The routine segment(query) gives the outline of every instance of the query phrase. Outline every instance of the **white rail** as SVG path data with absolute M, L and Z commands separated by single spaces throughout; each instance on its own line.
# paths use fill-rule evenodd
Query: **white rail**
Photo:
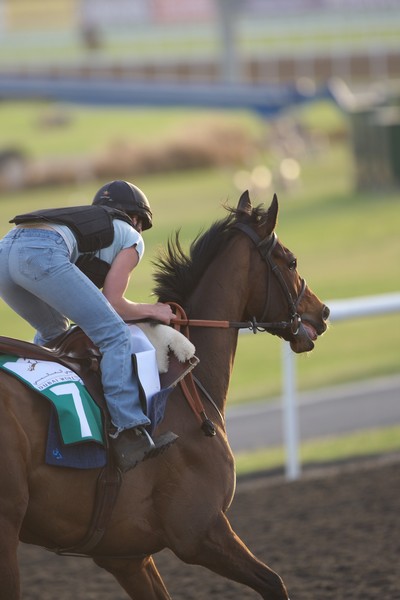
M 299 456 L 300 434 L 299 435 L 296 377 L 296 361 L 295 354 L 291 351 L 288 343 L 283 342 L 282 347 L 283 373 L 283 430 L 286 453 L 285 470 L 287 480 L 294 480 L 300 478 L 301 468 Z M 374 296 L 362 297 L 341 300 L 333 300 L 327 303 L 331 311 L 330 322 L 341 321 L 370 316 L 376 316 L 400 311 L 400 293 L 391 293 Z

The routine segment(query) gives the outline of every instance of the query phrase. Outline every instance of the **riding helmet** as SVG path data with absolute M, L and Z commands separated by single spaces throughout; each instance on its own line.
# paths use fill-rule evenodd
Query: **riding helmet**
M 130 215 L 134 214 L 139 216 L 142 221 L 142 229 L 145 230 L 152 227 L 152 212 L 147 198 L 143 192 L 136 186 L 129 182 L 121 180 L 115 180 L 104 185 L 98 190 L 94 197 L 92 205 L 105 205 L 122 211 Z

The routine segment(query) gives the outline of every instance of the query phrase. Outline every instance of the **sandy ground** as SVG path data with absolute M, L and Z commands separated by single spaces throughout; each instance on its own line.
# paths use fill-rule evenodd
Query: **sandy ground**
M 238 534 L 254 553 L 282 576 L 293 600 L 400 600 L 400 455 L 395 455 L 329 467 L 321 471 L 314 469 L 307 470 L 300 481 L 286 483 L 282 477 L 262 476 L 240 480 L 234 502 L 229 512 L 230 521 Z M 94 565 L 90 559 L 58 557 L 42 549 L 20 544 L 20 562 L 24 600 L 125 600 L 127 596 L 110 575 Z M 227 600 L 251 600 L 259 597 L 255 592 L 217 576 L 202 568 L 183 564 L 168 551 L 162 551 L 156 558 L 157 565 L 174 600 L 208 600 L 212 598 Z

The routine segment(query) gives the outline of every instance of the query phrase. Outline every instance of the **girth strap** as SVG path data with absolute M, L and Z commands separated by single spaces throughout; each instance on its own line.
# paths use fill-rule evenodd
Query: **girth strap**
M 96 486 L 95 498 L 95 502 L 89 529 L 84 537 L 76 544 L 70 547 L 53 549 L 57 554 L 66 556 L 70 555 L 77 556 L 88 556 L 95 549 L 102 539 L 108 526 L 118 495 L 121 484 L 121 472 L 114 466 L 113 461 L 109 458 L 108 463 L 102 470 L 99 475 Z

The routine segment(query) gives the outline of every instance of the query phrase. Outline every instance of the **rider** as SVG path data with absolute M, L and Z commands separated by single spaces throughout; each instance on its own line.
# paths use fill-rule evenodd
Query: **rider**
M 132 272 L 143 256 L 144 244 L 141 232 L 152 227 L 152 213 L 146 196 L 138 187 L 126 181 L 116 180 L 103 185 L 95 195 L 92 205 L 36 211 L 15 217 L 11 222 L 17 224 L 0 242 L 0 295 L 7 304 L 36 329 L 35 344 L 51 346 L 53 340 L 69 329 L 70 320 L 76 323 L 98 347 L 102 355 L 101 362 L 102 383 L 112 423 L 112 446 L 117 464 L 124 471 L 134 467 L 142 460 L 155 456 L 172 444 L 178 438 L 171 431 L 153 440 L 145 429 L 151 423 L 141 408 L 137 377 L 132 367 L 131 335 L 125 321 L 149 318 L 168 325 L 174 317 L 170 306 L 162 303 L 150 304 L 132 302 L 124 296 Z

